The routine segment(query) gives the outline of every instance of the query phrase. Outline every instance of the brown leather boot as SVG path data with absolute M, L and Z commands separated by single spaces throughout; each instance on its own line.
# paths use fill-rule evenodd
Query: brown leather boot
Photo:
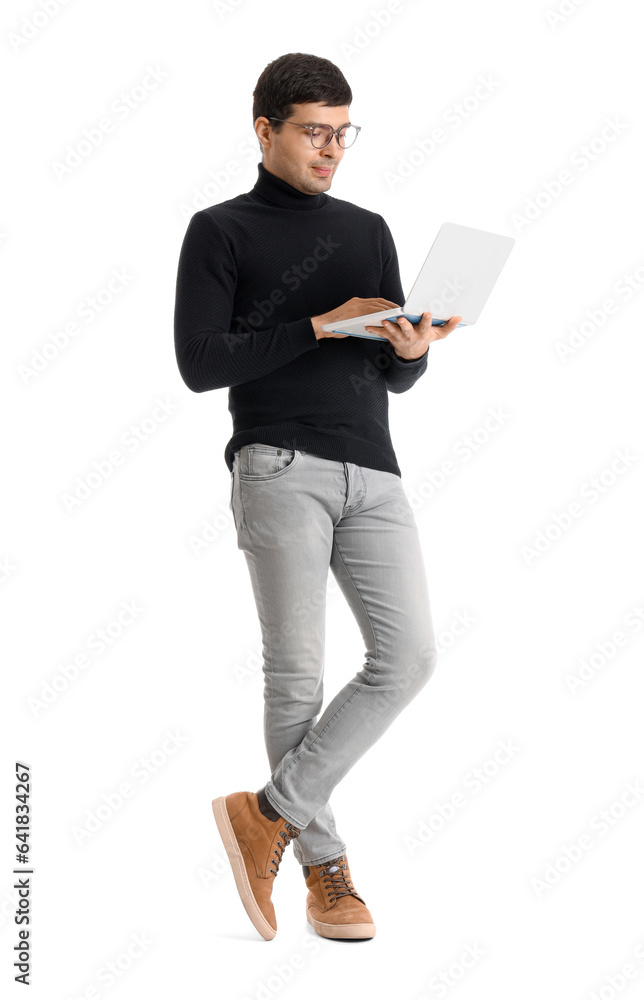
M 346 853 L 321 865 L 302 866 L 306 882 L 309 889 L 306 904 L 308 921 L 319 935 L 327 938 L 356 939 L 375 937 L 376 929 L 371 914 L 363 900 L 353 888 Z
M 272 939 L 278 929 L 271 895 L 274 882 L 284 850 L 291 840 L 300 835 L 300 830 L 284 819 L 264 800 L 264 806 L 269 816 L 260 811 L 258 793 L 241 791 L 212 800 L 212 807 L 217 826 L 230 862 L 238 891 L 247 913 L 255 927 L 266 941 Z M 272 820 L 271 815 L 278 817 Z

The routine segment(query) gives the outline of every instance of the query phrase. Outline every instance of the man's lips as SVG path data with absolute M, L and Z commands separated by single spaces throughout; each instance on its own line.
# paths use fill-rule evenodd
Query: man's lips
M 333 168 L 329 167 L 330 168 L 322 168 L 314 166 L 313 169 L 315 170 L 322 175 L 326 175 L 330 174 Z

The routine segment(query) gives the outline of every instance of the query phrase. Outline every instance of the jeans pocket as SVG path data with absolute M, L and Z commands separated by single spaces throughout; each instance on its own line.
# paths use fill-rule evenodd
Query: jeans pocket
M 300 454 L 298 450 L 269 445 L 258 442 L 242 445 L 239 454 L 239 478 L 248 481 L 274 479 L 288 472 L 298 461 Z
M 234 465 L 230 478 L 231 481 L 230 486 L 230 495 L 229 508 L 231 512 L 234 527 L 236 532 L 238 532 L 238 524 L 235 509 L 235 475 L 236 465 Z

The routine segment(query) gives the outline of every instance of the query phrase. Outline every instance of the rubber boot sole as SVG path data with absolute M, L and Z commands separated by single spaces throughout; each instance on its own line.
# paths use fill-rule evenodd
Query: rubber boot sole
M 238 892 L 246 912 L 254 926 L 264 939 L 269 940 L 275 937 L 277 931 L 268 922 L 258 905 L 253 894 L 248 877 L 244 860 L 238 845 L 236 837 L 226 809 L 224 796 L 212 800 L 212 807 L 216 824 L 230 863 Z
M 314 919 L 307 907 L 307 920 L 319 935 L 327 938 L 338 939 L 362 939 L 374 937 L 376 932 L 374 924 L 370 923 L 342 924 L 326 924 Z

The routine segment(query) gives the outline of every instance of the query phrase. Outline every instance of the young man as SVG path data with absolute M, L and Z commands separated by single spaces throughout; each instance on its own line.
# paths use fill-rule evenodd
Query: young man
M 395 244 L 381 215 L 328 195 L 334 175 L 358 132 L 350 122 L 351 89 L 340 70 L 327 59 L 294 52 L 272 61 L 263 71 L 254 90 L 253 123 L 263 156 L 253 190 L 198 212 L 190 220 L 179 258 L 175 314 L 175 350 L 181 377 L 195 393 L 227 387 L 234 430 L 223 455 L 231 475 L 231 507 L 239 546 L 247 561 L 263 637 L 264 735 L 272 775 L 258 792 L 240 791 L 213 800 L 213 810 L 241 898 L 253 925 L 266 940 L 275 936 L 277 926 L 271 893 L 283 851 L 292 839 L 308 888 L 305 915 L 317 933 L 328 938 L 368 938 L 376 934 L 373 919 L 350 877 L 345 843 L 337 831 L 329 799 L 333 789 L 429 680 L 435 666 L 436 650 L 424 564 L 413 513 L 404 491 L 388 425 L 388 392 L 407 392 L 426 371 L 429 342 L 449 335 L 461 317 L 434 328 L 428 312 L 416 326 L 405 320 L 367 328 L 386 337 L 383 342 L 322 331 L 323 324 L 403 303 Z M 326 589 L 329 566 L 355 616 L 367 648 L 364 665 L 330 702 L 322 717 Z

